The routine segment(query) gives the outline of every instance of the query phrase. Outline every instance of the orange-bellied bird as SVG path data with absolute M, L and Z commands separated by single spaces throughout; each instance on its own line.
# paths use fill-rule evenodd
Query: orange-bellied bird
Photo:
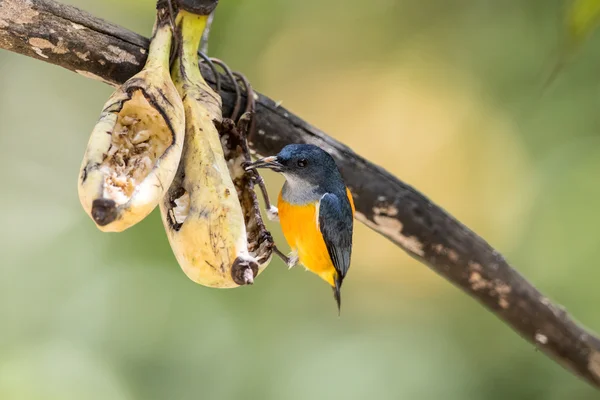
M 347 188 L 333 158 L 326 152 L 317 146 L 305 144 L 292 144 L 284 147 L 276 156 L 266 157 L 248 165 L 245 169 L 267 168 L 283 174 L 286 180 L 278 199 L 278 213 L 283 233 L 292 251 L 288 263 L 290 267 L 299 262 L 332 286 L 339 311 L 341 306 L 340 292 L 342 283 L 349 269 L 351 258 L 353 229 L 354 205 L 351 193 Z

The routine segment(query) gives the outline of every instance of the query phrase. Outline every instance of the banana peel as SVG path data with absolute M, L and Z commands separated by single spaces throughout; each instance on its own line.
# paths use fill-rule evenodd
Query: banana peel
M 234 184 L 242 208 L 247 234 L 247 244 L 249 252 L 257 261 L 262 270 L 271 261 L 274 246 L 274 242 L 262 219 L 259 202 L 255 190 L 255 182 L 252 175 L 245 170 L 244 166 L 251 161 L 248 148 L 247 138 L 252 116 L 250 112 L 245 112 L 236 125 L 231 119 L 225 119 L 217 125 L 230 175 Z
M 171 73 L 173 81 L 182 99 L 185 112 L 185 143 L 179 167 L 174 179 L 160 205 L 162 220 L 173 252 L 184 273 L 194 282 L 214 288 L 231 288 L 253 283 L 255 277 L 264 270 L 271 257 L 270 234 L 265 235 L 249 248 L 247 235 L 263 232 L 254 226 L 257 217 L 246 217 L 238 196 L 239 192 L 231 177 L 216 125 L 222 121 L 220 96 L 204 81 L 199 69 L 197 51 L 209 15 L 199 15 L 181 8 L 177 13 L 176 24 L 181 45 Z
M 166 7 L 158 7 L 148 58 L 144 68 L 115 91 L 104 105 L 102 113 L 90 137 L 80 170 L 78 189 L 81 205 L 100 230 L 110 232 L 120 232 L 140 222 L 157 206 L 175 176 L 182 152 L 185 131 L 183 103 L 170 77 L 169 60 L 173 36 Z

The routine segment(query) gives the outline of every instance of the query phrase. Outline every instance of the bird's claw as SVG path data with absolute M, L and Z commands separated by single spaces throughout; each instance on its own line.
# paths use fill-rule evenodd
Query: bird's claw
M 273 250 L 277 256 L 281 258 L 286 264 L 288 267 L 288 269 L 290 269 L 297 265 L 299 260 L 297 252 L 293 251 L 287 256 L 282 252 L 275 246 L 274 245 Z

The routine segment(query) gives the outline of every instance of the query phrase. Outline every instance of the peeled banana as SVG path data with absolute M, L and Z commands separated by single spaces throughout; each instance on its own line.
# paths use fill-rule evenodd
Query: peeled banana
M 182 152 L 185 133 L 184 110 L 180 96 L 170 77 L 169 59 L 173 35 L 166 5 L 158 9 L 147 61 L 143 69 L 114 92 L 105 104 L 100 117 L 90 137 L 80 170 L 78 190 L 81 204 L 101 231 L 120 232 L 136 224 L 148 215 L 158 204 L 174 178 Z
M 163 222 L 172 249 L 182 269 L 191 280 L 202 285 L 219 288 L 230 288 L 251 283 L 267 264 L 269 256 L 260 258 L 260 264 L 255 255 L 251 254 L 248 249 L 246 225 L 236 188 L 230 176 L 218 132 L 213 121 L 221 122 L 221 99 L 205 82 L 199 70 L 197 51 L 209 14 L 199 15 L 184 9 L 182 7 L 177 14 L 176 22 L 181 47 L 172 69 L 172 79 L 184 102 L 186 129 L 185 142 L 180 165 L 172 184 L 160 205 Z

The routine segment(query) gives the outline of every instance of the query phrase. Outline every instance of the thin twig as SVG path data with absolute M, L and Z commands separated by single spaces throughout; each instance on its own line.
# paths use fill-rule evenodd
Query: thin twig
M 214 64 L 219 65 L 224 71 L 226 75 L 229 79 L 234 88 L 235 92 L 235 101 L 233 109 L 229 118 L 236 122 L 239 115 L 239 111 L 241 107 L 241 102 L 242 98 L 240 88 L 237 84 L 236 79 L 232 71 L 226 63 L 219 59 L 215 58 L 211 58 Z
M 214 17 L 216 10 L 213 10 L 215 11 L 211 12 L 207 20 L 206 26 L 202 35 L 200 45 L 200 50 L 199 50 L 201 53 L 208 54 L 208 46 L 209 42 L 210 30 Z
M 222 92 L 221 91 L 221 78 L 219 73 L 217 70 L 215 65 L 210 57 L 209 57 L 204 53 L 198 50 L 198 54 L 201 59 L 208 65 L 212 73 L 213 78 L 215 82 L 215 91 L 218 93 Z

